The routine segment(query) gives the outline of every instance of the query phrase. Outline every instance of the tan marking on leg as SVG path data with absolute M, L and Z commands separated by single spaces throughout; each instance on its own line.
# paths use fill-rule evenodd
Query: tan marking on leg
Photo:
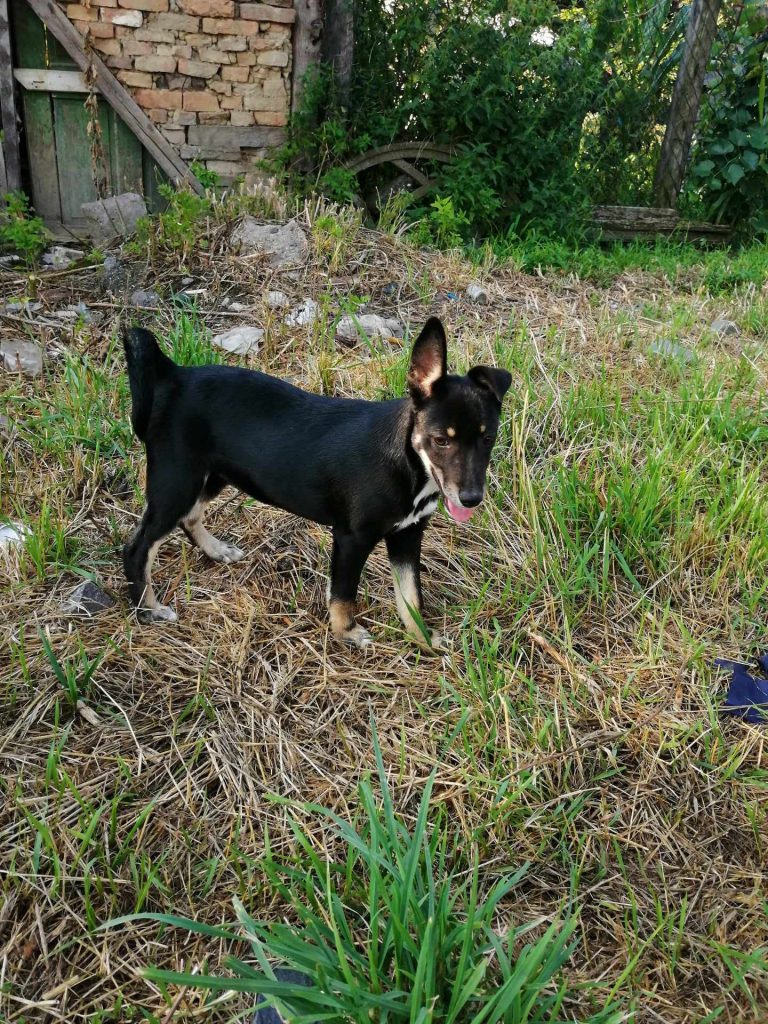
M 182 524 L 191 539 L 207 556 L 213 560 L 225 563 L 235 562 L 245 557 L 245 553 L 235 546 L 222 541 L 212 535 L 204 526 L 202 522 L 202 516 L 209 502 L 199 499 L 187 515 L 182 519 Z
M 329 602 L 329 610 L 332 632 L 335 638 L 343 642 L 350 643 L 360 648 L 372 646 L 372 639 L 368 631 L 355 623 L 355 616 L 356 608 L 355 603 L 332 598 Z
M 151 575 L 154 561 L 161 544 L 165 538 L 161 538 L 150 547 L 147 556 L 145 571 L 145 589 L 143 594 L 139 611 L 144 611 L 150 613 L 145 617 L 152 621 L 175 621 L 177 617 L 175 612 L 169 607 L 163 605 L 158 601 L 153 588 Z

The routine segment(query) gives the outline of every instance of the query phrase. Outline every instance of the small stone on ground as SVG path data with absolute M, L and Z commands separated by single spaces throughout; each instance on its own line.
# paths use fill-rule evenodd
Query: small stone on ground
M 238 326 L 213 337 L 212 342 L 214 346 L 232 354 L 243 355 L 256 354 L 260 349 L 264 334 L 264 329 L 245 326 Z
M 720 336 L 738 336 L 740 332 L 738 325 L 734 322 L 724 318 L 719 318 L 714 320 L 711 326 L 711 331 Z
M 113 607 L 115 603 L 113 599 L 97 585 L 91 581 L 84 581 L 68 594 L 62 603 L 61 610 L 67 614 L 80 613 L 93 615 Z
M 253 217 L 246 217 L 234 230 L 230 238 L 230 244 L 243 255 L 250 255 L 260 252 L 268 253 L 268 263 L 275 268 L 282 268 L 300 263 L 306 258 L 308 247 L 306 236 L 300 226 L 293 220 L 283 225 L 273 224 L 259 224 Z
M 141 195 L 129 192 L 102 200 L 83 204 L 80 210 L 87 221 L 89 230 L 93 238 L 99 240 L 106 240 L 118 237 L 128 237 L 134 234 L 139 220 L 147 215 L 146 203 Z
M 372 340 L 377 338 L 384 339 L 395 337 L 403 338 L 403 326 L 397 319 L 382 317 L 376 314 L 363 314 L 358 316 L 343 316 L 336 327 L 336 340 L 347 347 L 352 347 L 362 340 L 361 334 Z
M 0 360 L 5 369 L 11 372 L 19 372 L 28 377 L 36 377 L 42 375 L 44 356 L 42 348 L 32 342 L 18 339 L 8 339 L 0 342 Z
M 289 326 L 301 326 L 310 324 L 316 319 L 319 309 L 318 304 L 311 299 L 307 298 L 300 305 L 290 312 L 285 319 L 285 323 Z

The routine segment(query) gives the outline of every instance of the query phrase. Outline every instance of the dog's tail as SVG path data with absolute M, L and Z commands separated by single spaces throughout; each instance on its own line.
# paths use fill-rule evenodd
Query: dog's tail
M 150 331 L 140 328 L 131 328 L 124 333 L 123 338 L 132 403 L 131 422 L 136 435 L 140 440 L 145 441 L 155 395 L 156 385 L 171 373 L 176 366 L 161 350 L 155 337 Z

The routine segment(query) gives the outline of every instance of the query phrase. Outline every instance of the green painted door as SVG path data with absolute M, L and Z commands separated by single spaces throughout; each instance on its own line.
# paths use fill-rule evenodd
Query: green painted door
M 10 5 L 15 68 L 20 71 L 66 72 L 62 75 L 39 75 L 44 84 L 21 88 L 22 110 L 32 202 L 37 213 L 51 226 L 62 225 L 73 230 L 85 227 L 81 212 L 82 204 L 99 198 L 98 182 L 102 184 L 101 196 L 131 191 L 145 194 L 150 208 L 158 206 L 157 184 L 167 179 L 115 112 L 103 99 L 99 98 L 97 115 L 101 131 L 101 147 L 92 147 L 89 131 L 91 115 L 85 105 L 87 92 L 77 91 L 77 66 L 24 0 L 12 0 Z

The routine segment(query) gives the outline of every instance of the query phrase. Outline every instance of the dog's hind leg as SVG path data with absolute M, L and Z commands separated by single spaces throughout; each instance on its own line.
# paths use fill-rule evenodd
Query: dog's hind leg
M 225 486 L 225 481 L 213 474 L 206 482 L 202 492 L 193 507 L 181 521 L 181 525 L 190 540 L 198 546 L 212 560 L 224 563 L 230 563 L 238 561 L 245 557 L 245 552 L 233 545 L 222 541 L 210 534 L 203 524 L 202 519 L 206 507 L 210 502 Z
M 138 617 L 143 621 L 176 621 L 176 612 L 158 601 L 153 588 L 151 575 L 153 563 L 161 543 L 190 511 L 202 489 L 203 481 L 198 474 L 184 473 L 180 466 L 171 476 L 161 477 L 150 462 L 147 481 L 147 507 L 140 525 L 123 550 L 123 562 L 132 600 L 136 606 Z

